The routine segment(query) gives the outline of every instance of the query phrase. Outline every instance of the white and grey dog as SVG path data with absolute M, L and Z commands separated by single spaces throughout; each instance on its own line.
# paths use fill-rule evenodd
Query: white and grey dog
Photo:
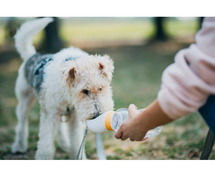
M 67 130 L 62 130 L 61 125 L 62 118 L 66 119 L 68 127 L 69 149 L 72 159 L 77 155 L 84 133 L 84 128 L 86 127 L 85 120 L 91 119 L 106 111 L 113 110 L 112 90 L 110 85 L 112 78 L 113 68 L 113 63 L 109 56 L 91 55 L 77 48 L 72 47 L 64 49 L 55 54 L 48 54 L 42 55 L 36 52 L 32 42 L 34 35 L 41 31 L 48 24 L 54 20 L 51 18 L 41 18 L 24 23 L 15 36 L 15 45 L 23 60 L 23 62 L 19 70 L 15 91 L 18 99 L 18 103 L 16 111 L 18 122 L 16 129 L 16 134 L 15 141 L 12 147 L 12 152 L 26 152 L 28 144 L 28 124 L 27 115 L 36 97 L 38 98 L 40 106 L 40 121 L 39 138 L 35 159 L 53 159 L 55 152 L 54 139 L 58 139 L 59 145 L 63 147 L 67 146 L 66 140 Z M 86 158 L 85 153 L 83 158 Z

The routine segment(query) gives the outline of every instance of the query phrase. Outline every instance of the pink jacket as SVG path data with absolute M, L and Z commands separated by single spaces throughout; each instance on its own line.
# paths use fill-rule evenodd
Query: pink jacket
M 177 119 L 181 117 L 189 114 L 196 111 L 205 103 L 207 99 L 210 94 L 215 94 L 215 17 L 211 17 L 209 18 L 205 18 L 203 24 L 202 28 L 196 35 L 196 43 L 189 46 L 189 48 L 181 50 L 176 54 L 175 59 L 175 63 L 167 67 L 163 73 L 162 78 L 162 83 L 161 88 L 158 94 L 158 100 L 160 105 L 163 110 L 169 117 L 173 119 Z

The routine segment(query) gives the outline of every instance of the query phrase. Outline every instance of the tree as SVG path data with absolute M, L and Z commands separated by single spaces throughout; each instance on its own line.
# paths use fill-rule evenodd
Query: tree
M 198 18 L 199 24 L 199 29 L 201 29 L 204 18 L 205 17 L 200 17 Z
M 54 16 L 54 21 L 48 25 L 45 29 L 45 33 L 44 46 L 44 50 L 47 52 L 53 53 L 59 51 L 64 45 L 63 41 L 62 40 L 59 35 L 59 19 L 55 17 Z
M 158 40 L 163 41 L 167 39 L 167 36 L 164 29 L 164 23 L 165 17 L 156 17 L 154 18 L 155 32 L 155 40 Z
M 14 41 L 14 35 L 16 34 L 17 28 L 18 26 L 19 28 L 20 24 L 17 19 L 18 18 L 12 17 L 8 17 L 6 23 L 5 27 L 6 33 L 6 37 L 7 41 L 12 42 Z

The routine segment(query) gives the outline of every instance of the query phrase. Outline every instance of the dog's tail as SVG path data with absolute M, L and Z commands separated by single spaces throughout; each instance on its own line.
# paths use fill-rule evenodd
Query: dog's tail
M 51 22 L 53 21 L 53 18 L 41 18 L 39 19 L 38 19 L 26 22 L 23 24 L 22 24 L 20 28 L 17 32 L 14 38 L 15 38 L 15 45 L 17 49 L 23 60 L 27 60 L 30 57 L 36 53 L 36 51 L 32 43 L 33 43 L 33 37 L 43 29 Z

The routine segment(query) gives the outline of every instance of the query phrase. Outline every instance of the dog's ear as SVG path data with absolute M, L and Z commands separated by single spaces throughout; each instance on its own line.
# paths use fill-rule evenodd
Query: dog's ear
M 68 73 L 67 79 L 66 80 L 69 86 L 73 85 L 74 83 L 75 78 L 76 74 L 76 71 L 74 67 L 70 69 Z
M 103 75 L 110 81 L 112 80 L 112 76 L 114 68 L 113 63 L 113 62 L 109 56 L 108 55 L 104 55 L 106 56 L 101 57 L 99 63 L 99 70 L 101 71 L 102 75 Z

